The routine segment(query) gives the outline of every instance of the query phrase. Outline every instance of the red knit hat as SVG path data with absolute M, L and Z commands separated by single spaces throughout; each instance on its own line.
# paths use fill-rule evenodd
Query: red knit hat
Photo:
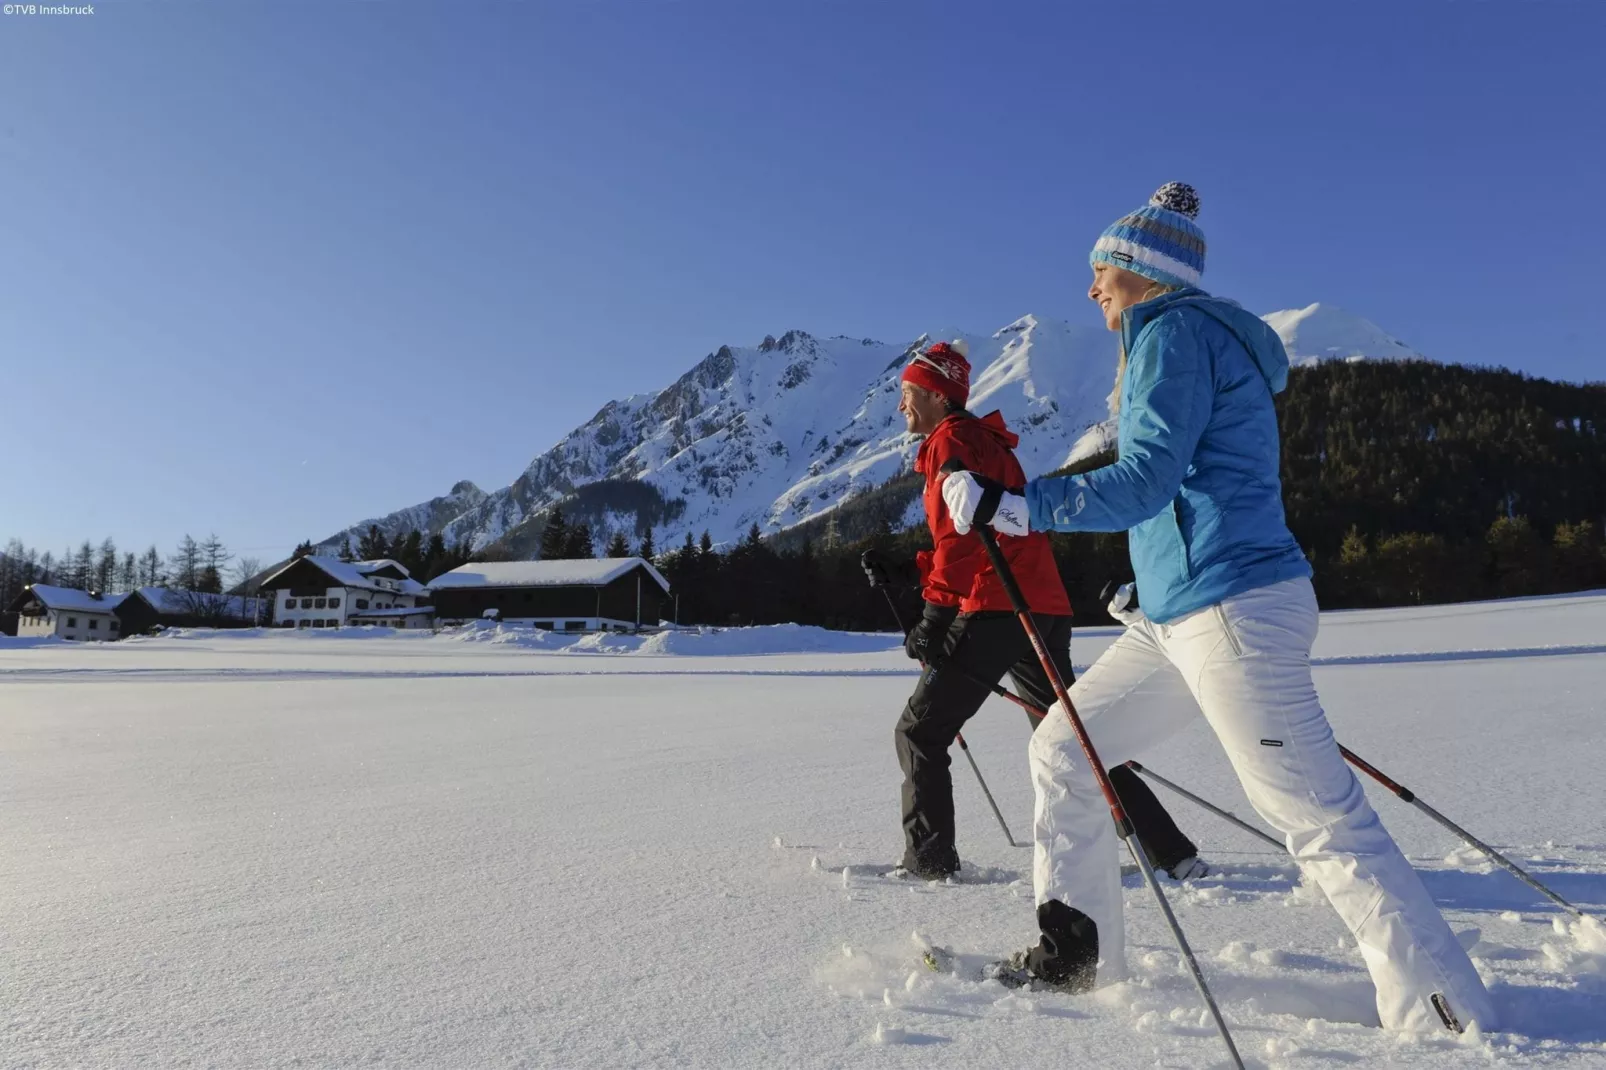
M 970 386 L 970 365 L 967 359 L 969 347 L 963 340 L 952 342 L 936 342 L 913 356 L 902 372 L 901 380 L 940 393 L 962 408 L 967 403 Z

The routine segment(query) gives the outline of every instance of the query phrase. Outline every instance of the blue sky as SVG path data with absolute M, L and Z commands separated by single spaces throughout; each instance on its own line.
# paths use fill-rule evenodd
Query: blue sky
M 47 549 L 112 534 L 128 549 L 216 530 L 234 549 L 268 559 L 356 520 L 442 494 L 461 477 L 493 490 L 610 398 L 663 387 L 708 351 L 790 329 L 900 340 L 934 322 L 990 331 L 1029 311 L 1092 323 L 1085 254 L 1101 229 L 1171 178 L 1198 186 L 1210 248 L 1206 287 L 1262 312 L 1324 300 L 1362 314 L 1430 356 L 1576 380 L 1606 378 L 1598 315 L 1606 194 L 1600 113 L 1606 4 L 1044 4 L 652 2 L 446 3 L 102 0 L 91 17 L 0 17 L 0 241 L 0 374 L 8 425 L 0 458 L 0 532 Z

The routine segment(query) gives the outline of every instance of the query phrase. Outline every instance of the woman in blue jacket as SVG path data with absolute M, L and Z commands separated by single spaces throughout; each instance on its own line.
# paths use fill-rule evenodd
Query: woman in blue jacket
M 1033 480 L 1019 496 L 963 472 L 950 476 L 943 489 L 958 530 L 986 522 L 1001 530 L 1126 531 L 1143 611 L 1069 692 L 1103 762 L 1112 766 L 1177 732 L 1201 712 L 1221 742 L 1257 812 L 1283 835 L 1306 877 L 1320 886 L 1350 929 L 1375 983 L 1380 1022 L 1396 1029 L 1495 1027 L 1492 1004 L 1478 974 L 1342 759 L 1313 685 L 1309 657 L 1319 622 L 1308 562 L 1286 526 L 1281 500 L 1278 430 L 1272 397 L 1286 385 L 1289 359 L 1270 326 L 1233 303 L 1199 290 L 1206 248 L 1192 188 L 1172 182 L 1104 232 L 1091 253 L 1094 280 L 1089 293 L 1123 343 L 1117 384 L 1119 460 L 1081 475 Z M 1125 975 L 1117 837 L 1104 802 L 1064 714 L 1056 708 L 1034 734 L 1029 754 L 1036 796 L 1034 874 L 1040 941 L 1000 967 L 999 978 L 1017 983 L 1033 979 L 1078 991 Z

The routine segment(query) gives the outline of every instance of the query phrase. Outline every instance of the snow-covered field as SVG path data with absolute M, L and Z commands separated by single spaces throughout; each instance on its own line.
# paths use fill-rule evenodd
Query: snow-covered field
M 1085 997 L 1017 993 L 916 970 L 913 929 L 966 955 L 1001 955 L 1033 939 L 1028 850 L 1007 847 L 964 763 L 955 763 L 962 852 L 985 880 L 928 886 L 875 875 L 901 852 L 891 727 L 915 676 L 890 636 L 835 636 L 798 628 L 574 641 L 484 628 L 456 635 L 206 634 L 96 646 L 0 641 L 0 1066 L 836 1067 L 1208 1067 L 1226 1062 L 1145 889 L 1127 881 L 1132 981 Z M 1326 616 L 1316 678 L 1340 739 L 1585 908 L 1606 914 L 1606 595 Z M 1606 937 L 1561 923 L 1562 913 L 1379 789 L 1369 792 L 1488 978 L 1510 1031 L 1466 1038 L 1386 1036 L 1375 1028 L 1368 980 L 1335 917 L 1276 852 L 1180 800 L 1165 800 L 1225 875 L 1170 891 L 1248 1061 L 1258 1067 L 1547 1065 L 1606 1067 Z M 991 701 L 966 734 L 1018 838 L 1030 832 L 1025 719 L 1010 705 Z M 1200 726 L 1142 756 L 1152 768 L 1247 816 L 1248 808 L 1216 746 Z M 1079 632 L 1074 660 L 1089 663 L 1112 633 Z

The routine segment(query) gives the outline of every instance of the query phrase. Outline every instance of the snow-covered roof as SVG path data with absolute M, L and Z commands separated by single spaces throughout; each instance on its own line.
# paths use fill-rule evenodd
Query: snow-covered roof
M 220 613 L 224 615 L 245 619 L 255 616 L 257 609 L 257 600 L 243 597 L 195 592 L 174 588 L 152 587 L 141 587 L 137 592 L 158 614 L 179 616 L 200 613 Z
M 24 591 L 31 594 L 50 610 L 112 614 L 127 595 L 121 594 L 102 595 L 97 598 L 85 590 L 38 584 L 32 584 Z
M 301 561 L 309 562 L 330 576 L 338 586 L 372 590 L 383 590 L 412 595 L 423 593 L 427 588 L 410 577 L 399 581 L 385 580 L 390 586 L 385 586 L 370 574 L 392 566 L 408 577 L 408 570 L 399 563 L 389 559 L 354 562 L 345 562 L 336 557 L 320 555 L 309 555 L 292 561 L 265 578 L 261 583 L 265 586 Z
M 434 590 L 453 588 L 490 587 L 602 586 L 639 567 L 644 567 L 656 582 L 667 592 L 670 586 L 667 580 L 651 563 L 640 557 L 623 558 L 490 562 L 467 564 L 435 578 L 428 586 Z
M 364 574 L 370 574 L 388 567 L 396 569 L 405 577 L 410 577 L 410 571 L 399 562 L 392 559 L 375 559 L 366 561 L 360 561 L 351 563 L 358 571 Z

